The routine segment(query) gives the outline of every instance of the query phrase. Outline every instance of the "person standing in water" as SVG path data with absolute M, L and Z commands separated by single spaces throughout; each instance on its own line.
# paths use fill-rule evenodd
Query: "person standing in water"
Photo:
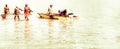
M 20 20 L 19 16 L 20 12 L 20 7 L 19 9 L 16 5 L 16 9 L 15 7 L 14 12 L 15 17 L 14 15 L 14 19 L 15 21 L 17 16 L 19 21 Z
M 4 15 L 1 17 L 6 18 L 6 16 L 9 12 L 9 8 L 7 4 L 6 4 L 4 8 Z
M 30 9 L 26 3 L 24 9 L 25 20 L 29 20 L 29 18 L 28 18 L 30 14 Z

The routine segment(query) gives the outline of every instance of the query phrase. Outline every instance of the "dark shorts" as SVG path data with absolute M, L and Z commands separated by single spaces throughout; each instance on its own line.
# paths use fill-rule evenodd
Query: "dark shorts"
M 7 14 L 7 12 L 4 12 L 4 14 Z

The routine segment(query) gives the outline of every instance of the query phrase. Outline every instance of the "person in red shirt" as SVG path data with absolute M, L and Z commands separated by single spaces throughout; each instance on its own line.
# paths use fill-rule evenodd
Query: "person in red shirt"
M 28 18 L 30 14 L 30 9 L 26 3 L 24 9 L 25 20 L 30 20 Z

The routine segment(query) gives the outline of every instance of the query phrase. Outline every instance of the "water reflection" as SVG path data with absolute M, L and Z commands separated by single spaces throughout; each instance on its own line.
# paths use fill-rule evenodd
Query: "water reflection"
M 52 45 L 52 41 L 53 43 L 52 39 L 54 38 L 52 34 L 54 33 L 54 30 L 52 30 L 56 28 L 53 28 L 53 24 L 54 20 L 50 19 L 49 21 L 48 19 L 48 45 Z
M 60 29 L 65 30 L 66 30 L 67 26 L 67 25 L 66 21 L 62 21 L 64 20 L 60 21 L 60 25 L 63 27 Z
M 24 36 L 25 44 L 27 44 L 28 46 L 30 39 L 30 30 L 29 21 L 25 21 L 24 24 Z
M 19 22 L 15 22 L 14 27 L 15 28 L 14 31 L 16 39 L 16 41 L 19 41 L 20 37 L 19 39 L 19 24 L 18 26 Z M 19 44 L 19 42 L 15 43 L 18 44 Z
M 119 42 L 120 40 L 119 33 L 113 33 L 118 31 L 120 30 L 118 28 L 117 30 L 115 26 L 111 26 L 111 29 L 109 25 L 108 29 L 106 26 L 103 26 L 107 24 L 103 24 L 95 23 L 95 25 L 90 25 L 92 24 L 90 20 L 85 19 L 85 21 L 79 21 L 75 19 L 65 19 L 59 20 L 43 19 L 37 19 L 37 18 L 32 20 L 32 18 L 30 18 L 30 21 L 15 21 L 10 19 L 13 19 L 8 17 L 8 19 L 4 20 L 5 21 L 0 20 L 0 49 L 57 49 L 55 48 L 60 49 L 106 49 L 110 47 L 106 47 L 110 45 L 115 46 L 109 49 L 119 49 L 120 47 L 117 45 L 120 45 Z M 97 28 L 100 24 L 101 28 Z M 109 31 L 110 30 L 112 31 Z

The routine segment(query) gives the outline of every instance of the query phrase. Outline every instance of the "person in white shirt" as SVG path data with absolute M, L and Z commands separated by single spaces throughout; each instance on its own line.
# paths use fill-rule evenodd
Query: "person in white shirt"
M 50 5 L 49 9 L 48 7 L 48 14 L 50 15 L 54 14 L 52 12 L 52 9 L 53 5 Z
M 52 9 L 53 5 L 50 5 L 49 9 L 48 7 L 48 14 L 50 18 L 50 19 L 54 19 L 53 16 L 53 14 Z

